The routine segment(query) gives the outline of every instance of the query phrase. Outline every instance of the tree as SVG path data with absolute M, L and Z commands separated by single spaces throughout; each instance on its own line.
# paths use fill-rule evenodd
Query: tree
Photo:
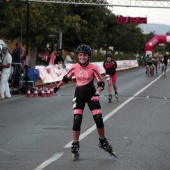
M 47 43 L 57 43 L 58 38 L 58 34 L 60 31 L 63 32 L 63 48 L 74 48 L 81 43 L 86 43 L 90 45 L 95 49 L 103 48 L 103 49 L 107 50 L 109 46 L 113 46 L 116 50 L 126 52 L 139 51 L 143 50 L 145 41 L 147 40 L 148 36 L 144 35 L 140 29 L 136 25 L 124 24 L 126 25 L 116 24 L 116 16 L 105 6 L 76 5 L 60 4 L 55 4 L 34 2 L 30 2 L 30 12 L 29 45 L 43 49 Z M 27 10 L 27 3 L 16 0 L 9 1 L 7 6 L 4 1 L 0 0 L 0 5 L 5 8 L 1 9 L 0 14 L 1 18 L 0 23 L 1 37 L 11 39 L 20 38 L 25 44 L 26 40 Z M 52 36 L 56 36 L 53 39 Z
M 5 1 L 0 0 L 0 7 L 1 5 L 0 12 L 0 30 L 1 34 L 0 36 L 6 38 L 10 39 L 15 37 L 15 38 L 19 36 L 20 32 L 21 31 L 17 31 L 20 30 L 21 16 L 20 18 L 21 10 L 21 3 L 19 1 L 15 0 L 7 2 Z

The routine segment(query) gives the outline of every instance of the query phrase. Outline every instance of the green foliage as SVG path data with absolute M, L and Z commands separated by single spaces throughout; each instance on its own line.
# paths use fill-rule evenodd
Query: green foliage
M 43 49 L 47 43 L 58 43 L 59 35 L 60 30 L 63 34 L 63 48 L 75 49 L 79 44 L 84 43 L 89 44 L 92 48 L 97 50 L 101 49 L 106 50 L 112 45 L 116 51 L 121 51 L 125 53 L 129 53 L 136 52 L 143 53 L 145 44 L 150 38 L 153 34 L 148 35 L 144 35 L 138 27 L 134 24 L 116 24 L 116 16 L 105 6 L 76 5 L 56 4 L 45 3 L 35 2 L 30 2 L 29 29 L 29 45 L 38 47 L 38 49 Z M 14 39 L 16 38 L 21 39 L 25 44 L 27 35 L 27 3 L 16 0 L 12 0 L 8 2 L 4 0 L 0 0 L 0 36 L 9 39 Z M 99 56 L 95 58 L 101 58 Z
M 118 61 L 119 60 L 136 60 L 136 57 L 134 55 L 130 54 L 117 54 L 119 55 L 115 55 L 114 54 L 113 59 Z M 90 57 L 90 61 L 93 62 L 101 62 L 105 61 L 106 58 L 104 54 L 100 54 L 98 55 L 94 55 Z M 78 61 L 77 55 L 76 57 L 75 55 L 75 60 Z
M 114 57 L 112 58 L 115 60 L 135 60 L 136 58 L 134 56 L 130 55 L 126 54 L 128 55 L 117 55 Z M 104 55 L 100 55 L 96 56 L 94 58 L 94 56 L 90 58 L 90 61 L 93 62 L 101 62 L 106 60 L 104 59 L 106 59 Z

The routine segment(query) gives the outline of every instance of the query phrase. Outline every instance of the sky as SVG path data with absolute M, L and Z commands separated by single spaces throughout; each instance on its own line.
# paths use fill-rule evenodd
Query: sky
M 165 8 L 142 8 L 136 7 L 138 8 L 130 7 L 112 7 L 112 10 L 115 15 L 121 15 L 125 16 L 138 17 L 138 16 L 143 17 L 147 17 L 147 23 L 148 23 L 165 24 L 170 26 L 170 7 L 169 9 Z

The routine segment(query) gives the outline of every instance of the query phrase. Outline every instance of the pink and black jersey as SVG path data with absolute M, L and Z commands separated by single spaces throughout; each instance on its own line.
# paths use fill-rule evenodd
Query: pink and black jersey
M 76 63 L 75 65 L 74 63 L 66 75 L 67 77 L 67 78 L 71 79 L 74 75 L 76 78 L 77 87 L 81 87 L 90 85 L 94 85 L 93 84 L 94 77 L 98 83 L 99 82 L 102 81 L 102 78 L 98 69 L 94 64 L 90 63 L 85 67 L 82 67 L 80 64 Z
M 104 61 L 103 66 L 106 71 L 106 73 L 112 76 L 116 73 L 117 64 L 115 60 L 111 60 L 111 62 Z

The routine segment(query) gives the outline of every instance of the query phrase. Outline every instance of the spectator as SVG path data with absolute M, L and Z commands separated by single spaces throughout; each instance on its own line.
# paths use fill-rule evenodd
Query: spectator
M 54 64 L 64 64 L 64 61 L 62 57 L 62 49 L 58 49 L 57 52 L 56 58 L 55 59 Z
M 77 62 L 73 59 L 74 57 L 74 53 L 73 52 L 69 52 L 69 53 L 66 57 L 64 63 L 65 61 L 65 64 L 71 63 L 75 63 Z
M 49 52 L 47 48 L 45 52 L 43 55 L 44 65 L 47 66 L 48 65 L 49 57 Z
M 50 50 L 50 54 L 55 50 L 57 50 L 58 46 L 58 45 L 54 43 L 55 44 L 52 44 L 49 50 Z
M 21 61 L 21 60 L 25 54 L 25 49 L 23 48 L 21 43 L 19 42 L 16 43 L 16 48 L 13 50 L 12 55 L 12 63 L 19 63 L 20 65 Z
M 25 55 L 24 53 L 25 49 L 23 48 L 21 43 L 19 42 L 16 43 L 16 48 L 13 50 L 12 55 L 12 61 L 13 71 L 12 80 L 13 78 L 12 83 L 13 81 L 12 86 L 16 88 L 20 87 L 19 86 L 19 84 L 21 73 L 21 60 L 24 56 Z
M 49 63 L 47 64 L 52 65 L 56 64 L 55 63 L 56 56 L 57 54 L 57 50 L 55 50 L 50 54 Z
M 1 78 L 0 83 L 0 99 L 3 99 L 4 97 L 9 98 L 11 98 L 10 90 L 9 86 L 8 81 L 10 74 L 11 65 L 12 61 L 12 57 L 8 52 L 7 47 L 4 46 L 2 49 L 2 64 L 0 64 L 0 68 L 2 68 Z
M 24 50 L 24 55 L 22 59 L 21 60 L 21 73 L 23 73 L 25 68 L 26 62 L 26 50 Z

